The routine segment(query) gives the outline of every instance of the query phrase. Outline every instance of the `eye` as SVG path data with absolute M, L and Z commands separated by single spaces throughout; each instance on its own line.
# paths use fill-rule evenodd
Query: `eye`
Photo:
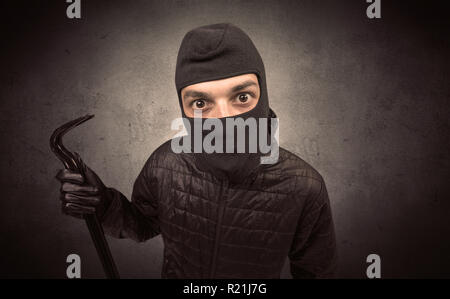
M 196 100 L 193 103 L 195 108 L 200 109 L 204 108 L 206 104 L 205 101 L 206 100 L 200 99 Z
M 249 99 L 249 95 L 246 93 L 242 94 L 241 93 L 238 97 L 239 101 L 242 103 L 246 103 Z

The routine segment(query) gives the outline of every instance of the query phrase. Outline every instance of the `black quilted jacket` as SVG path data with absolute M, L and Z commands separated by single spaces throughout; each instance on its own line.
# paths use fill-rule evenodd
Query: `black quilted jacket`
M 141 242 L 161 234 L 164 244 L 164 255 L 162 278 L 279 278 L 285 260 L 289 256 L 291 272 L 294 278 L 313 277 L 319 278 L 332 277 L 336 264 L 336 246 L 334 228 L 327 191 L 322 176 L 304 161 L 281 147 L 278 163 L 271 165 L 260 165 L 256 172 L 238 184 L 232 185 L 198 169 L 191 154 L 173 154 L 169 141 L 158 148 L 148 159 L 134 183 L 131 203 L 117 190 L 108 187 L 112 202 L 101 220 L 107 234 L 117 238 L 129 238 Z

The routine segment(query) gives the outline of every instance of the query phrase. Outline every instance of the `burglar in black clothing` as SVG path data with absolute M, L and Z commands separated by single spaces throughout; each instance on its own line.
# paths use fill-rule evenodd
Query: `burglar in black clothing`
M 242 30 L 231 24 L 214 24 L 193 29 L 185 35 L 178 53 L 175 80 L 181 110 L 188 133 L 187 138 L 178 137 L 164 143 L 150 155 L 134 183 L 131 201 L 116 189 L 105 186 L 95 172 L 85 165 L 85 179 L 78 173 L 68 170 L 58 172 L 57 177 L 61 182 L 61 197 L 64 213 L 81 218 L 86 213 L 96 213 L 108 235 L 118 238 L 131 238 L 139 243 L 161 234 L 164 244 L 163 278 L 279 278 L 285 259 L 289 258 L 293 278 L 332 278 L 336 268 L 336 241 L 329 199 L 323 178 L 314 168 L 297 156 L 278 146 L 274 132 L 276 115 L 269 106 L 264 66 L 261 57 L 251 40 Z M 266 131 L 260 125 L 256 133 L 248 130 L 242 136 L 225 130 L 229 121 L 254 121 L 259 125 L 265 118 L 270 120 Z M 277 151 L 277 158 L 269 163 L 262 163 L 265 154 L 260 149 L 249 151 L 254 135 L 260 139 L 265 135 Z M 196 151 L 193 145 L 202 144 L 216 126 L 221 128 L 211 144 L 225 150 L 211 151 Z M 240 138 L 245 140 L 244 150 L 235 150 Z M 174 151 L 175 144 L 181 144 L 187 151 Z M 193 130 L 197 122 L 201 124 L 200 131 Z M 219 121 L 213 125 L 207 126 L 208 120 Z

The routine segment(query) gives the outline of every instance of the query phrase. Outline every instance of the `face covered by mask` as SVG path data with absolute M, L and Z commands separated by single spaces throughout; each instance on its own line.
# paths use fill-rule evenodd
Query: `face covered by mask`
M 183 118 L 189 122 L 191 128 L 188 132 L 191 138 L 192 152 L 194 152 L 194 126 L 200 122 L 202 123 L 201 135 L 202 140 L 209 134 L 214 127 L 205 130 L 204 126 L 206 119 L 196 119 L 186 116 L 183 106 L 181 92 L 183 88 L 196 83 L 223 79 L 246 74 L 253 74 L 257 76 L 260 88 L 260 97 L 255 107 L 245 113 L 216 119 L 221 122 L 223 131 L 215 138 L 222 138 L 223 152 L 208 153 L 204 151 L 194 154 L 196 165 L 202 170 L 210 172 L 217 177 L 227 179 L 232 182 L 239 182 L 246 179 L 260 165 L 262 153 L 258 145 L 256 152 L 249 152 L 249 129 L 245 133 L 245 153 L 237 152 L 237 131 L 231 137 L 226 128 L 226 121 L 241 118 L 245 121 L 252 117 L 256 120 L 258 131 L 260 130 L 260 118 L 277 117 L 269 107 L 264 66 L 261 58 L 251 39 L 239 28 L 231 24 L 214 24 L 196 28 L 188 32 L 183 39 L 178 53 L 175 80 L 181 110 Z M 234 153 L 226 152 L 226 144 L 234 140 Z M 270 134 L 270 122 L 267 124 L 268 131 L 264 134 Z M 267 139 L 270 143 L 271 137 L 266 135 Z M 255 134 L 259 136 L 259 131 Z

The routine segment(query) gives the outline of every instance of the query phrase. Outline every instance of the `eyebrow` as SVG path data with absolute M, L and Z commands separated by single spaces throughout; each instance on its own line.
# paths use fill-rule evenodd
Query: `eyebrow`
M 210 98 L 210 94 L 209 93 L 192 90 L 188 90 L 190 91 L 186 91 L 184 95 L 185 98 L 190 97 L 206 98 Z
M 211 98 L 211 95 L 209 93 L 205 92 L 198 91 L 194 90 L 189 90 L 185 92 L 184 97 L 185 98 L 191 97 L 198 98 L 207 98 L 205 99 Z M 250 86 L 257 86 L 257 84 L 253 81 L 248 80 L 240 84 L 233 87 L 231 91 L 232 92 L 234 93 L 244 89 Z
M 257 86 L 257 84 L 253 81 L 249 81 L 251 80 L 247 81 L 246 81 L 232 88 L 232 92 L 236 92 L 244 89 L 250 86 Z

